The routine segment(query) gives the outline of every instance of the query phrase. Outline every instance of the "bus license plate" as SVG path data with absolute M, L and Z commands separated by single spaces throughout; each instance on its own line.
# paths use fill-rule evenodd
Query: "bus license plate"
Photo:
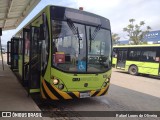
M 80 98 L 83 98 L 90 97 L 90 92 L 85 92 L 87 93 L 80 93 Z

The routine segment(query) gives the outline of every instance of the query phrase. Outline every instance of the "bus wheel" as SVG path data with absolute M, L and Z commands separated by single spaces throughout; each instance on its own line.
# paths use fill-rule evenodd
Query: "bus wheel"
M 138 74 L 138 70 L 137 66 L 133 65 L 131 67 L 130 65 L 129 72 L 131 75 L 137 75 Z

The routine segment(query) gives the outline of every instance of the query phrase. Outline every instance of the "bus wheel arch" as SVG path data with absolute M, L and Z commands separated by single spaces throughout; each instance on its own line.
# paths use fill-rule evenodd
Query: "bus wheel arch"
M 138 75 L 138 67 L 135 65 L 133 64 L 129 66 L 128 72 L 132 75 Z

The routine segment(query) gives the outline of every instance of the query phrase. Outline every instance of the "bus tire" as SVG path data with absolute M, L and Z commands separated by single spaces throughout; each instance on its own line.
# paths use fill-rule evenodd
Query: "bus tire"
M 129 67 L 129 70 L 128 70 L 131 75 L 138 75 L 138 70 L 137 66 L 133 65 Z

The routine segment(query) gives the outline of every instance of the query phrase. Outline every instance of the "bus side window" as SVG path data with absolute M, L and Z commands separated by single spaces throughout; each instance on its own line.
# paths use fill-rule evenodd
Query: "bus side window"
M 146 55 L 142 55 L 141 60 L 143 61 L 147 61 L 147 56 Z
M 115 48 L 114 47 L 112 57 L 117 58 L 117 52 Z
M 131 50 L 129 51 L 129 55 L 128 59 L 130 60 L 139 61 L 140 55 L 140 51 L 136 50 Z
M 144 51 L 146 52 L 141 52 L 143 53 L 141 57 L 142 62 L 143 61 L 150 62 L 156 62 L 156 58 L 155 60 L 156 56 L 156 51 Z

